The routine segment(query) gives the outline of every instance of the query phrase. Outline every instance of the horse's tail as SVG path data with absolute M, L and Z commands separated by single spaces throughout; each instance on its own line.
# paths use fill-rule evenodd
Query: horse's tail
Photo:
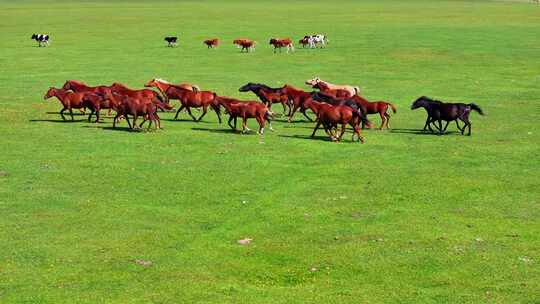
M 468 106 L 473 110 L 477 111 L 480 115 L 484 115 L 484 114 L 480 107 L 477 105 L 473 103 L 468 104 Z
M 354 86 L 353 89 L 355 90 L 355 94 L 358 95 L 360 94 L 360 88 L 358 86 Z
M 391 108 L 394 114 L 397 112 L 397 109 L 395 105 L 391 103 L 387 102 L 386 102 Z

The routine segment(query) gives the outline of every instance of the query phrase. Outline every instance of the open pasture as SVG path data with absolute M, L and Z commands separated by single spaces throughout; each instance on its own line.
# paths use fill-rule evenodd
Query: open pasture
M 0 303 L 527 303 L 540 302 L 540 171 L 540 130 L 540 7 L 527 1 L 316 1 L 32 1 L 0 1 Z M 103 123 L 86 123 L 86 117 L 78 114 L 75 122 L 63 122 L 58 113 L 60 106 L 56 100 L 42 100 L 49 86 L 59 87 L 68 79 L 79 79 L 93 85 L 121 82 L 138 89 L 155 76 L 171 81 L 192 83 L 221 95 L 256 101 L 254 94 L 237 92 L 247 82 L 261 82 L 273 87 L 289 84 L 308 90 L 302 82 L 315 76 L 334 82 L 360 86 L 363 96 L 371 100 L 389 100 L 398 106 L 389 131 L 364 130 L 365 144 L 351 143 L 349 131 L 339 145 L 328 140 L 321 130 L 315 139 L 309 138 L 314 124 L 300 121 L 289 123 L 279 118 L 265 135 L 233 133 L 211 113 L 197 124 L 184 113 L 174 122 L 174 113 L 160 113 L 163 130 L 148 132 L 128 132 L 125 121 L 114 131 L 111 118 L 102 111 Z M 421 132 L 426 117 L 425 110 L 410 111 L 411 102 L 423 94 L 446 101 L 475 102 L 488 115 L 471 114 L 473 136 L 456 134 L 455 123 L 443 137 Z M 273 53 L 269 37 L 290 37 L 294 42 L 314 32 L 328 35 L 329 43 L 325 49 L 303 49 L 295 42 L 295 53 Z M 257 41 L 256 52 L 242 53 L 231 42 L 242 36 Z M 40 47 L 30 38 L 33 33 L 50 34 L 50 47 Z M 178 35 L 178 47 L 168 48 L 163 37 Z M 220 38 L 218 49 L 208 49 L 203 40 Z M 249 245 L 240 245 L 238 239 L 253 238 Z M 378 126 L 379 116 L 369 117 Z

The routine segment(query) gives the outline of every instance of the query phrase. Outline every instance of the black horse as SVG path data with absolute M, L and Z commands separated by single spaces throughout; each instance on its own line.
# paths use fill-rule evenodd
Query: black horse
M 239 92 L 247 92 L 251 91 L 266 105 L 271 109 L 271 105 L 274 103 L 281 103 L 283 107 L 283 111 L 285 114 L 290 106 L 289 101 L 287 96 L 281 93 L 281 88 L 272 88 L 263 84 L 250 82 L 239 88 Z
M 469 120 L 469 115 L 472 109 L 482 115 L 484 114 L 480 107 L 473 103 L 468 104 L 462 103 L 445 103 L 438 100 L 435 100 L 425 96 L 421 96 L 410 106 L 412 110 L 422 107 L 427 111 L 428 115 L 424 129 L 429 128 L 431 132 L 434 132 L 430 125 L 433 124 L 440 134 L 446 131 L 448 124 L 452 121 L 456 121 L 456 125 L 463 135 L 468 126 L 468 136 L 471 136 L 471 124 Z M 465 123 L 464 128 L 459 128 L 458 119 Z M 446 121 L 446 124 L 444 128 L 442 126 L 442 120 Z M 438 126 L 434 123 L 438 121 Z

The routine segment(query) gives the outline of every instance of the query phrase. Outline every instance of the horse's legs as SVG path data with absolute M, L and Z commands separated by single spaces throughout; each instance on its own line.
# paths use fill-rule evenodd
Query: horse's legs
M 342 125 L 341 132 L 338 138 L 338 141 L 341 141 L 341 139 L 344 134 L 346 130 L 346 125 L 344 122 Z
M 298 109 L 298 106 L 295 104 L 292 109 L 292 110 L 289 111 L 288 123 L 289 122 L 293 121 L 292 120 L 292 118 L 295 113 Z
M 193 121 L 197 121 L 197 120 L 193 115 L 191 112 L 190 107 L 188 106 L 186 106 L 186 108 L 188 112 L 188 114 L 192 117 Z
M 386 128 L 389 129 L 390 129 L 389 123 L 390 117 L 390 115 L 389 114 L 385 112 L 384 114 L 386 118 Z
M 117 119 L 120 119 L 118 118 L 122 115 L 117 113 L 113 120 L 113 128 L 117 127 L 116 126 Z
M 73 112 L 71 107 L 69 107 L 70 117 L 71 115 L 71 120 L 74 121 L 74 119 Z
M 212 108 L 215 112 L 218 118 L 219 123 L 221 124 L 222 122 L 221 116 L 219 111 L 220 107 L 219 103 L 218 105 L 211 105 Z
M 320 126 L 321 124 L 322 123 L 318 120 L 317 119 L 317 123 L 315 127 L 311 136 L 312 137 L 314 137 L 316 132 Z
M 88 117 L 88 122 L 91 122 L 91 118 L 94 113 L 94 111 L 92 108 L 91 112 Z
M 180 112 L 184 109 L 184 105 L 182 104 L 180 108 L 178 109 L 174 118 L 175 120 L 177 119 Z
M 386 121 L 386 117 L 383 115 L 386 113 L 380 112 L 379 113 L 381 120 L 381 124 L 379 129 L 382 130 L 384 128 Z
M 443 132 L 446 132 L 448 126 L 450 122 L 451 121 L 447 121 L 445 127 L 443 128 Z
M 305 117 L 311 122 L 313 122 L 313 120 L 308 116 L 307 115 L 305 111 L 307 110 L 302 106 L 300 108 L 300 111 L 304 116 Z
M 443 134 L 444 132 L 442 126 L 442 121 L 439 117 L 438 122 L 438 126 L 439 134 Z
M 136 126 L 137 128 L 136 121 L 138 117 L 137 113 L 135 113 L 134 116 L 132 125 L 132 129 L 135 129 Z
M 465 125 L 462 130 L 462 134 L 464 134 L 466 126 L 467 128 L 468 126 L 468 132 L 467 136 L 470 136 L 471 134 L 471 124 L 468 118 L 468 115 L 467 115 L 462 118 L 462 119 L 465 124 Z
M 206 115 L 207 111 L 207 107 L 205 104 L 203 107 L 203 112 L 200 117 L 199 117 L 197 121 L 201 121 L 202 118 Z
M 233 126 L 231 123 L 231 121 L 236 117 L 230 116 L 228 121 L 228 125 L 229 125 L 231 129 L 236 130 L 236 126 Z
M 426 131 L 428 127 L 430 128 L 430 132 L 431 130 L 433 133 L 433 129 L 432 131 L 431 128 L 429 126 L 430 122 L 431 118 L 432 117 L 428 115 L 428 116 L 425 123 L 423 130 L 424 131 Z
M 263 117 L 257 116 L 256 119 L 259 125 L 259 129 L 258 133 L 259 135 L 263 135 L 264 131 L 265 123 L 265 121 Z
M 67 108 L 64 107 L 60 112 L 60 114 L 63 120 L 65 121 L 66 119 L 63 113 L 64 113 L 64 112 Z

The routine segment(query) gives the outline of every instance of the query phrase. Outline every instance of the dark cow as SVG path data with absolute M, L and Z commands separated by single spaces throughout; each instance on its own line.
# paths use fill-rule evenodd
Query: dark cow
M 171 37 L 165 37 L 164 40 L 169 44 L 166 46 L 170 47 L 174 47 L 178 45 L 177 44 L 178 37 L 173 36 Z

